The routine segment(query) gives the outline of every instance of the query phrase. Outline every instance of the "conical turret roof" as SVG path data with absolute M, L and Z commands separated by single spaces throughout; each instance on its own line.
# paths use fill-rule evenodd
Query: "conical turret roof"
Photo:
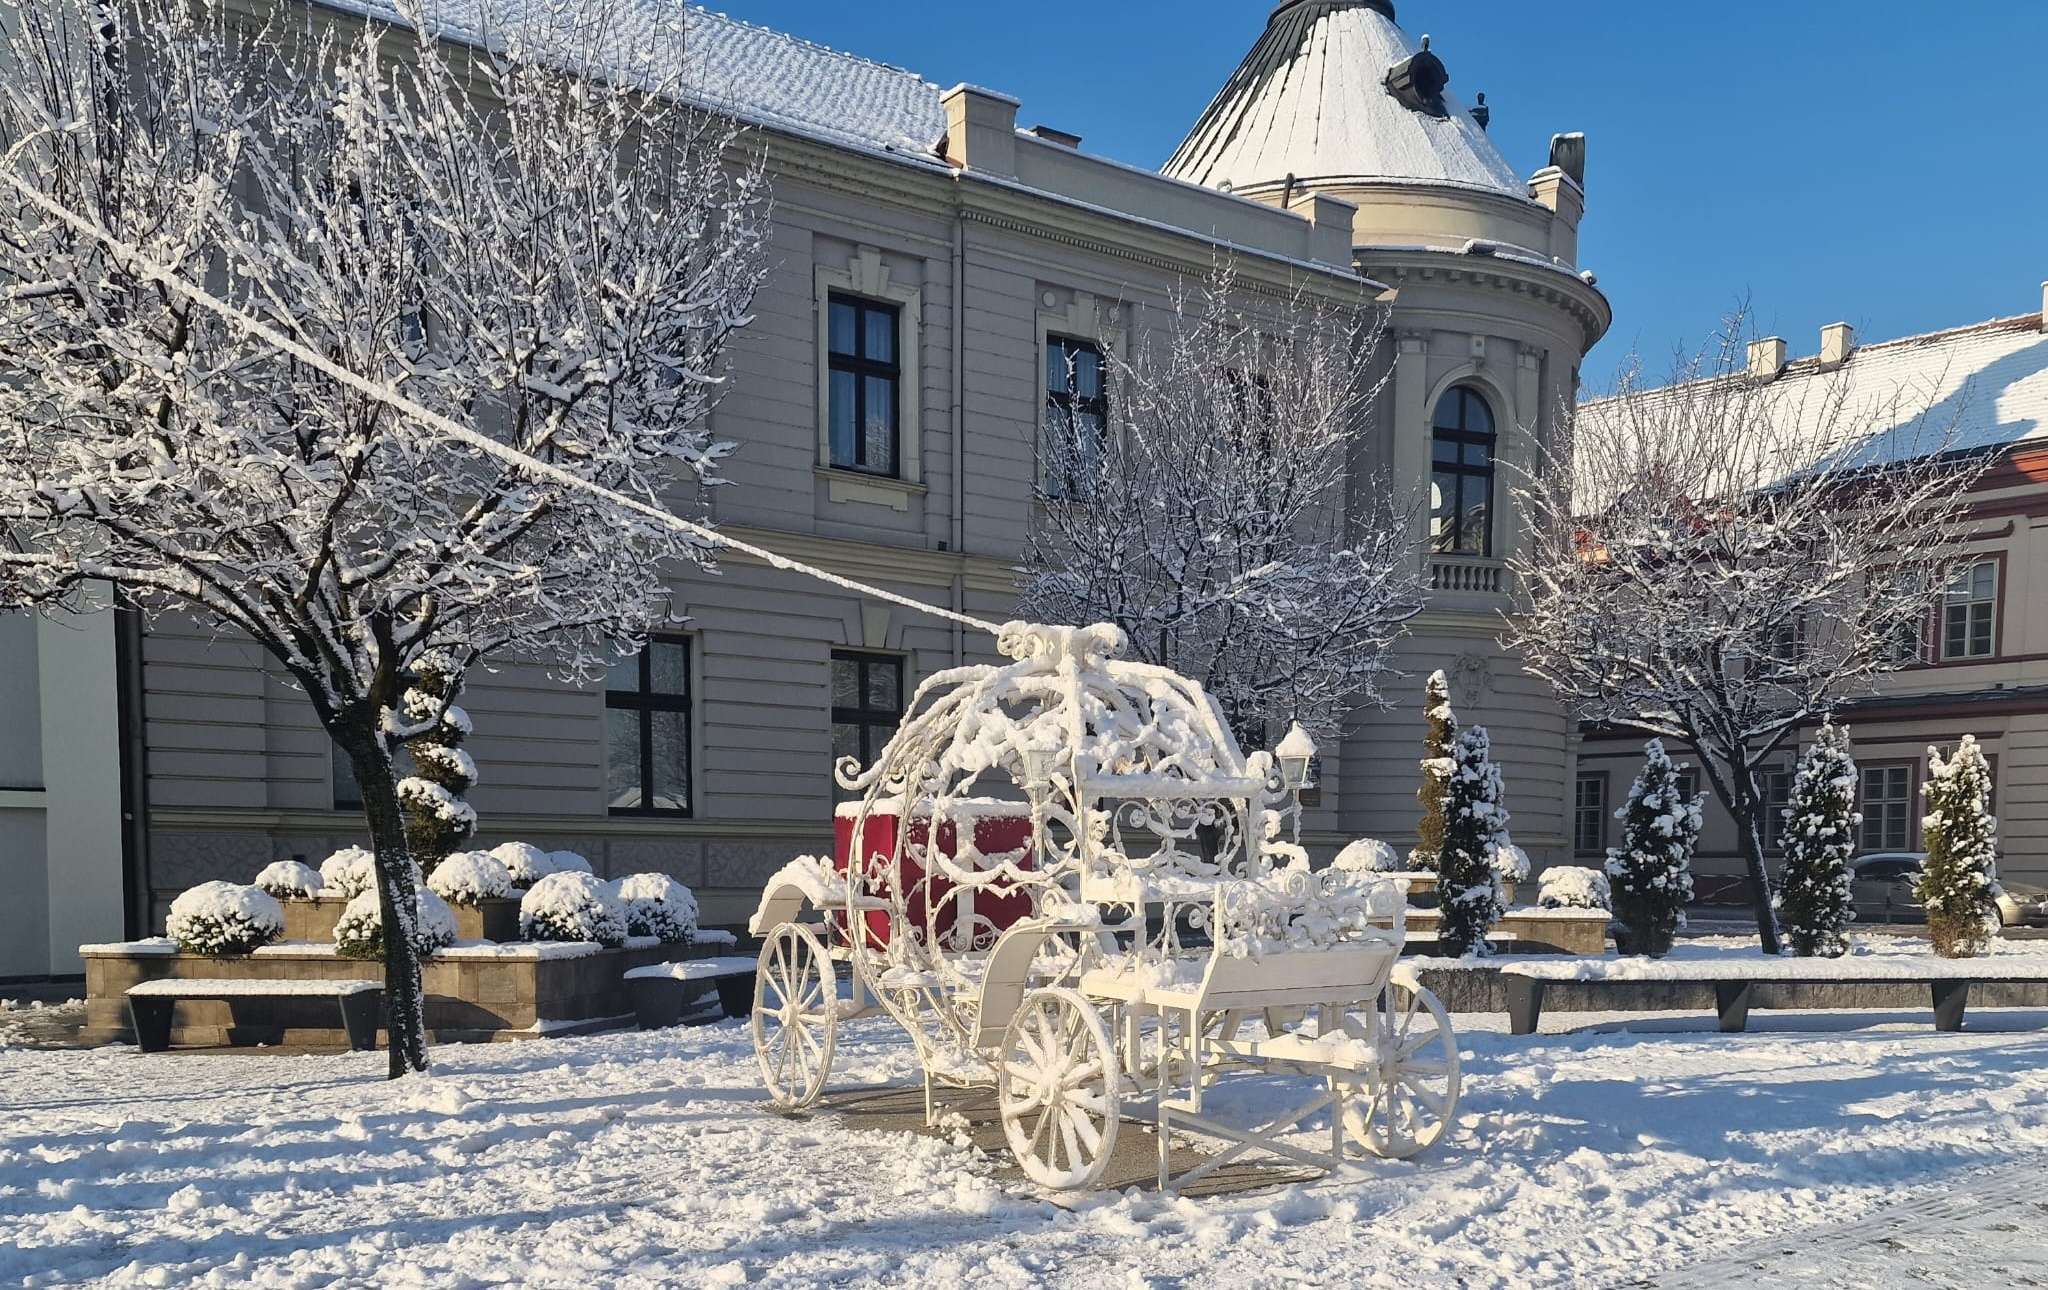
M 1272 12 L 1263 35 L 1161 171 L 1171 177 L 1245 193 L 1280 186 L 1292 175 L 1299 187 L 1383 180 L 1457 184 L 1527 198 L 1526 186 L 1458 99 L 1442 88 L 1443 65 L 1395 25 L 1392 0 L 1284 0 Z M 1406 65 L 1415 75 L 1396 78 L 1400 93 L 1390 87 L 1389 74 Z

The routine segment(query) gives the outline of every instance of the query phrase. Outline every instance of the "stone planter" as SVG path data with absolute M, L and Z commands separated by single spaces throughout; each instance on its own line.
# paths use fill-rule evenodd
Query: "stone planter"
M 1525 907 L 1508 910 L 1494 928 L 1494 935 L 1504 938 L 1506 952 L 1596 955 L 1606 952 L 1608 915 L 1603 911 Z M 1411 908 L 1407 913 L 1406 926 L 1411 935 L 1433 937 L 1437 930 L 1439 910 Z M 1431 955 L 1434 951 L 1418 947 L 1414 952 Z
M 1419 909 L 1435 909 L 1438 903 L 1437 891 L 1438 875 L 1433 871 L 1399 871 L 1384 876 L 1408 882 L 1408 900 L 1411 907 Z M 1519 885 L 1514 882 L 1503 882 L 1504 902 L 1513 905 Z
M 519 941 L 519 897 L 488 899 L 473 907 L 451 903 L 460 940 L 508 943 Z M 348 901 L 337 896 L 283 900 L 285 916 L 285 940 L 293 942 L 332 942 L 336 925 Z

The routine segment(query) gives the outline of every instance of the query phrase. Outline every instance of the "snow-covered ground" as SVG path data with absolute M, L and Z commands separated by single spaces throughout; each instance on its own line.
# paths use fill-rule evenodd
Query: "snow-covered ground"
M 1417 1163 L 1368 1163 L 1335 1178 L 1260 1195 L 1196 1201 L 1137 1194 L 1049 1199 L 993 1178 L 998 1162 L 930 1137 L 854 1130 L 835 1118 L 779 1119 L 762 1111 L 745 1031 L 738 1026 L 438 1049 L 432 1078 L 386 1085 L 382 1055 L 276 1056 L 0 1049 L 0 1284 L 493 1285 L 1286 1285 L 1550 1285 L 1624 1282 L 1803 1227 L 1840 1224 L 2004 1166 L 2048 1161 L 2047 1013 L 1973 1011 L 1971 1034 L 1936 1035 L 1923 1014 L 1762 1014 L 1750 1035 L 1713 1034 L 1711 1017 L 1545 1019 L 1573 1033 L 1510 1039 L 1497 1018 L 1465 1016 L 1466 1096 L 1457 1136 Z M 836 1086 L 912 1081 L 915 1059 L 897 1030 L 875 1019 L 843 1030 Z

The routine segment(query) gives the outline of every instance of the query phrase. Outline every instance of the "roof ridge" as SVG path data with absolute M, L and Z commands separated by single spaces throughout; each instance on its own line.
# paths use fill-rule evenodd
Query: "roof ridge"
M 2042 326 L 2044 316 L 2041 311 L 1997 318 L 1860 344 L 1857 348 L 1858 353 L 1947 340 L 1975 332 L 1991 333 L 2031 326 Z
M 860 63 L 870 67 L 915 78 L 922 84 L 937 90 L 943 88 L 917 70 L 844 50 L 840 50 L 789 32 L 712 9 L 705 5 L 685 3 L 685 12 L 693 11 L 704 16 L 719 19 L 735 26 L 776 38 L 789 44 L 816 51 L 834 58 Z

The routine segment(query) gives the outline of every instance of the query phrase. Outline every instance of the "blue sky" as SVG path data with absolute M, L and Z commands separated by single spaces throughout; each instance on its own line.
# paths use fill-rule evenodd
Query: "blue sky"
M 1696 345 L 1745 297 L 1761 330 L 1786 336 L 1795 355 L 1815 352 L 1821 325 L 1842 318 L 1874 340 L 2035 310 L 2048 263 L 2048 1 L 1966 0 L 1944 6 L 1893 0 L 1728 0 L 1682 3 L 1606 0 L 1537 4 L 1524 0 L 1396 0 L 1406 30 L 1431 33 L 1462 98 L 1487 91 L 1497 143 L 1524 175 L 1541 166 L 1551 133 L 1579 129 L 1590 134 L 1589 207 L 1581 253 L 1615 303 L 1616 326 L 1585 367 L 1589 384 L 1602 385 L 1631 348 L 1661 371 L 1675 347 Z M 973 80 L 1022 99 L 1021 121 L 1082 133 L 1086 150 L 1148 167 L 1160 164 L 1255 39 L 1271 6 L 1266 0 L 1114 0 L 1077 7 L 971 1 L 966 4 L 850 4 L 842 0 L 714 0 L 712 7 L 831 46 L 912 68 L 943 85 Z

